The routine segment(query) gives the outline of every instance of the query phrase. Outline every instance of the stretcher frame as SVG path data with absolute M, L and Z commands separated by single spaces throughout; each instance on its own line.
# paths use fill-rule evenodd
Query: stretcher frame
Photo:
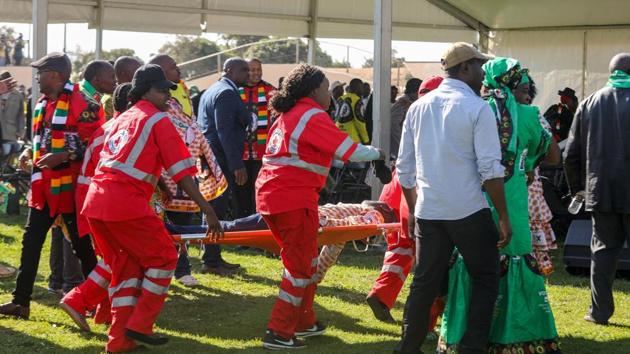
M 271 230 L 267 229 L 266 230 L 240 231 L 225 232 L 224 238 L 215 242 L 204 233 L 178 234 L 170 234 L 175 243 L 204 244 L 215 244 L 249 246 L 263 249 L 278 254 L 280 253 L 280 247 L 273 236 Z M 401 223 L 385 223 L 383 224 L 374 224 L 360 225 L 342 226 L 320 227 L 318 237 L 318 246 L 342 243 L 365 239 L 371 236 L 400 231 Z

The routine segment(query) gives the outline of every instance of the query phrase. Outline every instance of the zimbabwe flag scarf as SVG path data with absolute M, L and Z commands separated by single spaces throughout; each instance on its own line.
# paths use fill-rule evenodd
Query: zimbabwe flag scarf
M 42 171 L 34 163 L 47 153 L 57 153 L 64 152 L 66 144 L 65 133 L 68 129 L 67 125 L 69 105 L 70 98 L 76 86 L 70 82 L 67 82 L 58 97 L 52 119 L 49 136 L 45 134 L 45 130 L 47 123 L 45 122 L 47 99 L 44 98 L 36 105 L 33 120 L 33 167 L 31 179 L 32 183 L 42 179 Z M 71 192 L 73 184 L 72 175 L 69 162 L 65 162 L 52 169 L 50 185 L 52 195 L 58 195 L 62 192 Z

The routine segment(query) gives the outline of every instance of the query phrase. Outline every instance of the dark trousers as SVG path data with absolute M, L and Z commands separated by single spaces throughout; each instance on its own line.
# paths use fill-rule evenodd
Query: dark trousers
M 229 211 L 229 207 L 230 197 L 229 199 L 230 187 L 221 196 L 209 202 L 214 210 L 219 220 L 226 220 Z M 220 245 L 205 245 L 205 249 L 202 258 L 203 264 L 210 267 L 219 267 L 222 261 Z
M 64 292 L 68 292 L 82 283 L 84 279 L 81 268 L 81 264 L 72 249 L 72 245 L 65 238 L 61 229 L 55 226 L 52 230 L 50 257 L 49 261 L 51 272 L 49 279 L 49 289 L 56 290 L 62 289 Z
M 494 303 L 498 294 L 499 272 L 499 254 L 496 245 L 499 235 L 489 209 L 484 209 L 463 219 L 457 220 L 432 220 L 416 219 L 415 235 L 416 239 L 416 255 L 417 263 L 413 280 L 404 310 L 402 338 L 393 353 L 419 353 L 424 340 L 427 334 L 430 308 L 441 287 L 444 277 L 448 270 L 449 261 L 455 246 L 459 250 L 472 280 L 472 286 L 467 325 L 467 329 L 460 343 L 460 353 L 487 353 L 487 345 Z
M 244 162 L 248 178 L 246 183 L 242 186 L 234 185 L 234 203 L 236 206 L 236 211 L 235 218 L 241 218 L 249 216 L 256 213 L 255 196 L 255 182 L 262 165 L 262 160 L 245 160 Z
M 618 261 L 625 241 L 630 244 L 630 214 L 595 212 L 592 213 L 593 229 L 593 234 L 591 242 L 591 272 L 590 277 L 592 302 L 590 310 L 591 317 L 599 321 L 606 321 L 613 315 L 614 309 L 614 303 L 612 287 L 615 276 Z
M 191 275 L 191 266 L 189 261 L 188 254 L 186 248 L 180 249 L 181 246 L 176 246 L 176 248 L 179 253 L 178 260 L 175 271 L 174 276 L 177 279 L 187 275 Z M 189 226 L 194 224 L 194 218 L 195 214 L 187 212 L 181 212 L 167 211 L 166 214 L 168 219 L 172 224 Z
M 42 211 L 30 207 L 22 243 L 22 250 L 19 271 L 16 282 L 16 287 L 13 293 L 13 303 L 25 306 L 29 306 L 41 255 L 41 251 L 47 234 L 55 219 L 49 215 L 49 209 L 47 204 Z M 81 262 L 81 267 L 83 274 L 86 278 L 95 266 L 97 261 L 89 236 L 80 238 L 78 235 L 75 213 L 71 214 L 61 214 L 69 231 L 73 250 Z

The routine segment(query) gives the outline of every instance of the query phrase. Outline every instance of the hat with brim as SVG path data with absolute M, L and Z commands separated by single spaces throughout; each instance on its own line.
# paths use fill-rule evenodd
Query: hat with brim
M 472 59 L 476 59 L 484 61 L 484 62 L 493 59 L 495 56 L 483 53 L 482 53 L 476 48 L 472 45 L 468 43 L 464 42 L 457 42 L 447 49 L 447 50 L 443 55 L 441 59 L 442 69 L 446 70 L 462 63 L 468 61 Z
M 136 70 L 133 77 L 132 82 L 132 90 L 142 87 L 146 88 L 149 87 L 153 87 L 159 89 L 164 89 L 168 88 L 174 91 L 177 87 L 177 84 L 167 79 L 165 74 L 161 67 L 157 65 L 153 64 L 145 64 Z
M 561 96 L 576 97 L 575 92 L 574 90 L 568 87 L 566 87 L 562 90 L 559 90 L 557 94 Z
M 336 80 L 330 84 L 329 91 L 333 91 L 336 88 L 341 86 L 342 87 L 346 85 L 346 84 L 347 83 Z

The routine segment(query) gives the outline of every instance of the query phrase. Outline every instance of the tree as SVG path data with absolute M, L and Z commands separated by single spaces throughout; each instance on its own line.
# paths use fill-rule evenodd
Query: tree
M 175 41 L 164 44 L 158 51 L 157 53 L 166 54 L 172 57 L 178 64 L 181 63 L 219 52 L 221 50 L 217 43 L 211 41 L 205 38 L 198 36 L 188 36 L 178 35 L 175 40 Z
M 394 49 L 392 49 L 392 57 L 391 59 L 392 67 L 403 66 L 404 61 L 405 63 L 405 58 L 403 57 L 398 57 L 397 55 L 397 51 Z M 372 68 L 374 65 L 374 58 L 365 58 L 364 62 L 362 65 L 363 68 Z
M 255 57 L 259 59 L 264 63 L 296 63 L 296 44 L 295 40 L 286 40 L 252 46 L 245 52 L 244 57 Z M 329 67 L 333 65 L 333 59 L 329 54 L 322 50 L 318 43 L 316 41 L 315 50 L 315 64 L 324 67 Z M 308 45 L 299 38 L 299 62 L 306 62 L 308 54 Z
M 95 52 L 92 51 L 88 52 L 83 52 L 79 45 L 77 46 L 74 52 L 68 52 L 68 54 L 74 56 L 75 58 L 73 62 L 73 71 L 76 73 L 80 73 L 84 69 L 87 64 L 95 59 Z M 125 48 L 118 48 L 107 51 L 102 51 L 101 56 L 101 60 L 115 61 L 118 57 L 125 56 L 130 56 L 135 57 L 135 52 L 133 49 Z
M 166 54 L 170 56 L 179 64 L 195 59 L 207 56 L 222 51 L 218 44 L 205 38 L 198 36 L 186 36 L 180 35 L 172 42 L 168 42 L 161 47 L 158 52 L 162 54 Z M 185 79 L 196 77 L 215 72 L 219 69 L 217 59 L 211 59 L 205 60 L 181 66 L 182 74 Z M 223 60 L 231 55 L 222 55 Z

